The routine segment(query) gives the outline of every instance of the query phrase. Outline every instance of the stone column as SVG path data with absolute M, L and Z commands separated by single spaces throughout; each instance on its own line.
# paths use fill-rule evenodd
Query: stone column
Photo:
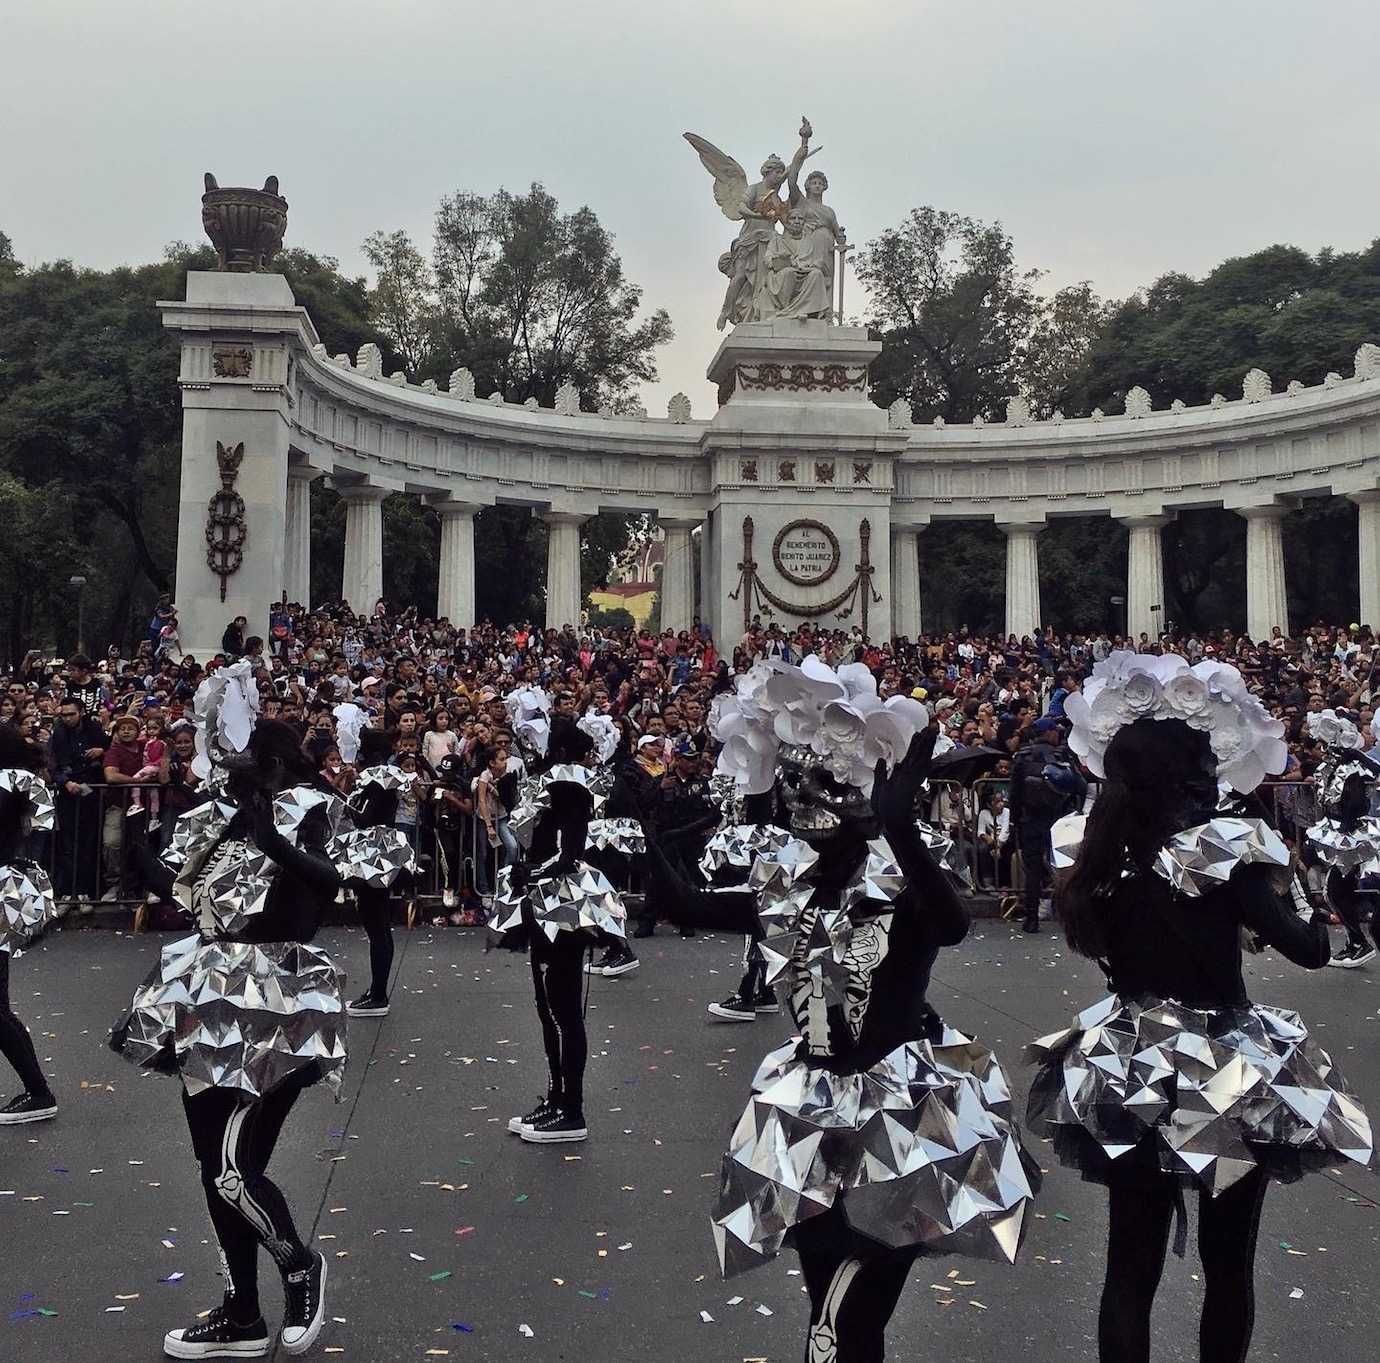
M 661 629 L 688 630 L 693 622 L 694 606 L 694 569 L 691 545 L 691 532 L 698 527 L 698 521 L 689 519 L 658 518 L 664 534 L 664 557 L 659 595 Z
M 891 528 L 891 631 L 894 636 L 903 636 L 913 641 L 921 634 L 923 625 L 918 556 L 918 539 L 922 526 L 893 524 Z
M 446 500 L 434 504 L 441 521 L 440 557 L 437 612 L 457 628 L 472 629 L 475 621 L 474 517 L 480 508 L 475 504 Z
M 287 470 L 286 489 L 286 509 L 283 589 L 288 601 L 296 601 L 310 608 L 311 523 L 310 485 L 322 472 L 307 465 L 290 465 Z
M 1006 633 L 1017 637 L 1034 636 L 1041 626 L 1038 537 L 1045 527 L 1043 522 L 1002 523 L 1000 527 L 1007 536 L 1006 591 Z
M 1153 642 L 1164 627 L 1164 592 L 1161 530 L 1173 518 L 1163 515 L 1123 518 L 1129 530 L 1127 604 L 1127 631 L 1135 640 L 1144 632 Z
M 546 629 L 561 629 L 565 624 L 578 625 L 582 597 L 580 574 L 580 527 L 587 517 L 574 513 L 551 511 L 541 517 L 548 527 L 548 543 L 546 589 Z
M 1247 521 L 1246 558 L 1247 634 L 1255 641 L 1268 640 L 1275 625 L 1288 632 L 1288 611 L 1281 521 L 1289 509 L 1276 504 L 1256 507 L 1237 508 L 1237 512 Z
M 1380 628 L 1380 489 L 1371 489 L 1349 495 L 1358 508 L 1359 610 L 1358 622 L 1374 629 Z
M 370 616 L 383 592 L 381 503 L 389 490 L 370 484 L 341 486 L 340 494 L 347 503 L 342 595 L 356 614 Z

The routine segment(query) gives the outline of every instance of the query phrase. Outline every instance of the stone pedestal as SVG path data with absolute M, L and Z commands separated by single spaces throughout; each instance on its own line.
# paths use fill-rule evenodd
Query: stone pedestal
M 1045 527 L 1043 522 L 1004 523 L 1000 527 L 1007 536 L 1005 632 L 1018 638 L 1037 635 L 1041 624 L 1041 608 L 1039 574 L 1038 536 Z
M 1350 494 L 1350 498 L 1358 507 L 1359 612 L 1358 623 L 1380 630 L 1380 488 Z
M 691 537 L 699 522 L 691 520 L 673 520 L 662 518 L 659 523 L 664 533 L 664 557 L 659 595 L 661 629 L 688 630 L 693 622 L 694 608 L 694 569 Z
M 778 320 L 740 325 L 721 343 L 707 374 L 719 389 L 721 404 L 701 442 L 711 469 L 711 562 L 706 571 L 713 597 L 708 613 L 726 651 L 753 619 L 790 625 L 807 619 L 831 630 L 859 625 L 870 637 L 885 638 L 892 613 L 890 510 L 894 461 L 904 449 L 908 433 L 890 429 L 887 414 L 868 399 L 867 369 L 881 348 L 862 328 L 832 327 L 821 321 Z
M 1127 631 L 1136 640 L 1143 633 L 1153 642 L 1164 629 L 1164 592 L 1161 530 L 1173 518 L 1166 516 L 1125 518 L 1123 522 L 1129 529 L 1127 607 Z
M 547 577 L 546 582 L 546 629 L 560 629 L 568 624 L 578 628 L 582 596 L 580 574 L 580 528 L 586 516 L 564 512 L 547 512 L 542 517 L 548 528 Z
M 440 557 L 437 612 L 459 628 L 472 629 L 475 619 L 474 518 L 480 508 L 473 504 L 448 500 L 434 503 L 441 521 Z
M 1270 506 L 1239 508 L 1238 512 L 1247 522 L 1246 553 L 1247 634 L 1256 642 L 1269 639 L 1275 626 L 1288 633 L 1288 612 L 1282 531 L 1282 521 L 1289 508 L 1270 504 Z
M 189 272 L 185 301 L 163 305 L 165 325 L 181 333 L 182 347 L 179 381 L 184 412 L 175 591 L 183 649 L 201 661 L 217 651 L 226 622 L 238 615 L 246 616 L 249 634 L 268 635 L 268 611 L 285 587 L 286 510 L 291 406 L 289 396 L 291 346 L 304 320 L 283 275 Z M 222 576 L 208 563 L 206 530 L 210 500 L 223 486 L 217 459 L 217 442 L 230 449 L 243 442 L 244 452 L 231 489 L 243 502 L 244 539 L 240 566 Z
M 915 641 L 924 630 L 919 571 L 918 540 L 922 527 L 911 525 L 892 525 L 891 591 L 892 595 L 891 630 L 893 634 Z
M 310 485 L 321 472 L 307 465 L 290 465 L 287 472 L 284 562 L 284 591 L 288 601 L 310 606 L 311 528 Z
M 381 504 L 389 490 L 368 484 L 342 486 L 338 489 L 346 504 L 346 525 L 342 585 L 342 595 L 356 615 L 372 616 L 376 604 L 383 594 L 383 573 L 382 556 L 383 544 Z

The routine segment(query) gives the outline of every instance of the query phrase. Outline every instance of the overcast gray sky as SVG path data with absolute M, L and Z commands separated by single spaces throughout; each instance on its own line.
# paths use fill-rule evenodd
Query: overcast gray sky
M 812 120 L 835 206 L 852 240 L 860 244 L 923 203 L 1004 222 L 1023 264 L 1048 269 L 1050 289 L 1087 277 L 1104 295 L 1120 296 L 1171 268 L 1200 274 L 1223 258 L 1276 242 L 1355 249 L 1380 234 L 1380 185 L 1375 172 L 1380 8 L 1369 0 L 794 0 L 764 6 L 720 0 L 294 0 L 23 0 L 0 0 L 0 223 L 26 263 L 63 256 L 94 266 L 154 259 L 170 239 L 198 240 L 201 173 L 211 168 L 223 184 L 259 183 L 273 171 L 290 203 L 289 240 L 363 270 L 359 244 L 373 228 L 405 228 L 424 244 L 441 195 L 542 181 L 568 208 L 587 201 L 615 234 L 629 276 L 671 314 L 678 336 L 660 357 L 661 381 L 643 395 L 653 414 L 680 388 L 706 416 L 714 402 L 703 372 L 718 340 L 713 327 L 721 292 L 715 260 L 734 232 L 711 201 L 709 179 L 680 134 L 696 130 L 754 170 L 768 152 L 790 153 L 802 111 Z

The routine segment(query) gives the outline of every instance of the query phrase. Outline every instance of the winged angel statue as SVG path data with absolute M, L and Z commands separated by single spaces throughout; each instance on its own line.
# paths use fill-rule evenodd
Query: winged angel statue
M 717 326 L 792 316 L 832 318 L 836 253 L 847 249 L 846 238 L 834 212 L 822 200 L 829 181 L 820 171 L 807 176 L 803 193 L 798 182 L 803 162 L 822 148 L 808 148 L 813 131 L 807 119 L 801 119 L 800 144 L 789 165 L 773 154 L 761 165 L 759 181 L 750 184 L 740 163 L 695 133 L 683 134 L 714 179 L 714 199 L 726 217 L 743 224 L 730 249 L 719 258 L 719 269 L 729 280 Z M 784 183 L 790 197 L 784 200 L 779 192 Z

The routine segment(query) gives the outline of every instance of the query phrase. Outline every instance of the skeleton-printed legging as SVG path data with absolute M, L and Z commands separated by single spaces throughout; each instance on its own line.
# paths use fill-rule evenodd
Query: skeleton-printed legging
M 559 932 L 555 942 L 548 941 L 540 930 L 532 929 L 530 960 L 536 1003 L 549 1070 L 549 1099 L 575 1117 L 583 1116 L 583 1084 L 587 1055 L 587 1043 L 582 1003 L 584 982 L 583 965 L 588 947 L 581 933 Z
M 915 1248 L 890 1249 L 862 1237 L 848 1227 L 838 1206 L 805 1222 L 791 1233 L 812 1307 L 804 1363 L 881 1363 L 885 1356 L 885 1331 L 919 1251 Z
M 310 1266 L 311 1254 L 300 1239 L 283 1195 L 265 1172 L 284 1123 L 299 1094 L 319 1076 L 314 1064 L 293 1073 L 260 1099 L 237 1090 L 212 1088 L 182 1099 L 227 1282 L 226 1304 L 233 1320 L 250 1324 L 260 1316 L 257 1273 L 258 1246 L 263 1245 L 283 1275 Z

